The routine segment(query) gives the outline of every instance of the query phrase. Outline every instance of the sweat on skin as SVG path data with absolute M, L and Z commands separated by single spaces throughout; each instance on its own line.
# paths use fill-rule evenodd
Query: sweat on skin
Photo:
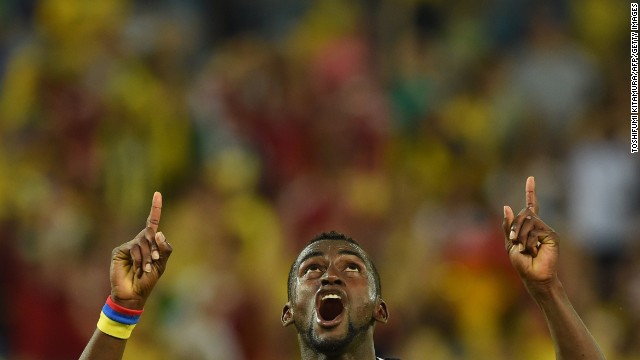
M 292 267 L 289 282 L 289 300 L 283 309 L 282 322 L 284 326 L 295 325 L 302 353 L 320 352 L 326 354 L 338 354 L 346 352 L 361 354 L 362 358 L 374 358 L 373 341 L 373 330 L 377 322 L 385 323 L 388 318 L 387 306 L 380 295 L 379 277 L 368 256 L 356 243 L 338 238 L 323 239 L 314 241 L 302 251 Z

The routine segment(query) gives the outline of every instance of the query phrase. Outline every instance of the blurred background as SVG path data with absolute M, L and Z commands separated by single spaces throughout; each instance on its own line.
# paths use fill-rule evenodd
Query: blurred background
M 110 251 L 143 229 L 154 190 L 165 195 L 160 228 L 175 248 L 171 261 L 126 349 L 126 359 L 296 359 L 298 352 L 294 329 L 280 326 L 289 266 L 305 243 L 320 231 L 337 230 L 356 238 L 377 262 L 392 320 L 376 329 L 377 355 L 416 359 L 553 359 L 553 349 L 543 318 L 508 262 L 501 233 L 502 205 L 523 208 L 525 177 L 536 176 L 542 218 L 562 235 L 561 278 L 575 306 L 611 360 L 640 359 L 640 194 L 638 157 L 629 153 L 629 4 L 621 1 L 591 0 L 391 1 L 205 0 L 1 0 L 0 9 L 0 359 L 77 359 L 94 329 L 109 288 Z

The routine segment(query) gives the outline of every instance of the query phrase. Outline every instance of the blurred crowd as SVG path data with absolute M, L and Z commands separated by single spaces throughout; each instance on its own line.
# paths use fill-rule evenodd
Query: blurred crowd
M 143 229 L 154 190 L 164 194 L 161 228 L 175 249 L 169 265 L 127 347 L 125 359 L 269 360 L 298 358 L 295 331 L 280 325 L 288 268 L 303 245 L 318 232 L 333 230 L 346 233 L 361 243 L 377 262 L 392 320 L 376 329 L 377 355 L 414 359 L 554 359 L 552 344 L 540 311 L 522 286 L 506 255 L 501 231 L 502 205 L 524 208 L 524 181 L 529 174 L 536 177 L 542 218 L 562 235 L 560 277 L 579 312 L 610 360 L 640 358 L 640 210 L 640 159 L 629 151 L 628 3 L 602 0 L 378 1 L 219 0 L 1 0 L 0 15 L 0 360 L 77 359 L 95 328 L 101 306 L 110 290 L 108 275 L 111 250 Z

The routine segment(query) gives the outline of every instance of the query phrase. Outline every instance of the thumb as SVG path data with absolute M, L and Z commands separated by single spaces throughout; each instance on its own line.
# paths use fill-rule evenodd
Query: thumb
M 503 221 L 502 225 L 505 243 L 505 248 L 508 250 L 511 243 L 510 239 L 511 225 L 514 219 L 514 215 L 513 211 L 510 207 L 510 206 L 505 205 L 503 208 Z
M 160 257 L 157 261 L 161 275 L 166 267 L 167 262 L 173 250 L 171 245 L 166 239 L 165 235 L 161 232 L 157 232 L 155 235 L 155 242 L 157 243 Z

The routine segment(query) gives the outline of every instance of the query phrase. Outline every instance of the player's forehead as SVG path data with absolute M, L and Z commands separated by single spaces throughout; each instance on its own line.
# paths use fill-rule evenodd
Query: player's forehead
M 368 256 L 360 246 L 349 241 L 341 240 L 325 239 L 327 240 L 320 240 L 306 246 L 300 253 L 297 259 L 297 265 L 308 259 L 316 257 L 333 257 L 343 255 L 350 255 L 355 256 L 366 262 Z

